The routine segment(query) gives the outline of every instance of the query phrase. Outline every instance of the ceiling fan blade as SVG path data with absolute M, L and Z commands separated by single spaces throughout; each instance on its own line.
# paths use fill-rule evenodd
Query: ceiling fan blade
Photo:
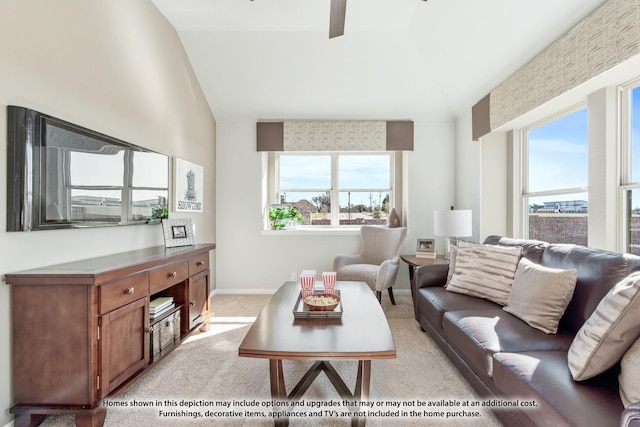
M 333 38 L 335 37 L 342 36 L 344 32 L 346 9 L 346 0 L 331 0 L 330 19 L 329 38 Z

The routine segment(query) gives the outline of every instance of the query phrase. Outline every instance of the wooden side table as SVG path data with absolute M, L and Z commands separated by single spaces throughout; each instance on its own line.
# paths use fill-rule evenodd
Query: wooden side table
M 427 265 L 440 264 L 448 264 L 449 260 L 445 259 L 444 255 L 437 255 L 435 259 L 433 258 L 428 258 L 418 257 L 414 255 L 401 255 L 401 259 L 408 264 L 409 270 L 410 282 L 412 282 L 415 268 L 419 266 Z M 415 300 L 413 287 L 410 283 L 410 287 L 412 294 L 412 299 Z

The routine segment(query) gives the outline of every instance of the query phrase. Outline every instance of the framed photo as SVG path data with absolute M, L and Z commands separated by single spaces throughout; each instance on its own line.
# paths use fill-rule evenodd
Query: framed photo
M 174 188 L 175 212 L 203 212 L 203 196 L 204 192 L 203 177 L 203 167 L 198 165 L 176 157 L 174 164 Z
M 433 252 L 435 248 L 434 241 L 434 239 L 417 239 L 417 246 L 416 251 L 419 252 Z
M 162 222 L 165 244 L 166 247 L 173 247 L 195 245 L 195 235 L 193 221 L 189 218 L 185 219 L 163 219 Z

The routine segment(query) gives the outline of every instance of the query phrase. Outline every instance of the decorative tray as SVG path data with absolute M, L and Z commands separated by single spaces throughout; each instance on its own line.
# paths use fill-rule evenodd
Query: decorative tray
M 294 318 L 341 318 L 342 314 L 342 301 L 340 301 L 335 309 L 330 311 L 317 311 L 311 310 L 305 306 L 304 302 L 303 302 L 301 293 L 299 293 L 295 304 L 293 310 Z M 314 295 L 318 294 L 319 295 L 324 293 L 324 289 L 314 289 Z M 335 294 L 340 297 L 340 291 L 336 289 Z

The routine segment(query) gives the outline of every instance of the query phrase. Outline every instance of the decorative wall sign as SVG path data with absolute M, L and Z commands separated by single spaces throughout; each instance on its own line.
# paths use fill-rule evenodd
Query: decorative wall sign
M 166 247 L 188 246 L 195 244 L 195 234 L 193 222 L 190 218 L 182 219 L 163 219 L 162 222 L 165 244 Z
M 174 169 L 174 190 L 175 212 L 203 212 L 203 193 L 204 189 L 203 180 L 203 167 L 179 158 L 175 158 Z

